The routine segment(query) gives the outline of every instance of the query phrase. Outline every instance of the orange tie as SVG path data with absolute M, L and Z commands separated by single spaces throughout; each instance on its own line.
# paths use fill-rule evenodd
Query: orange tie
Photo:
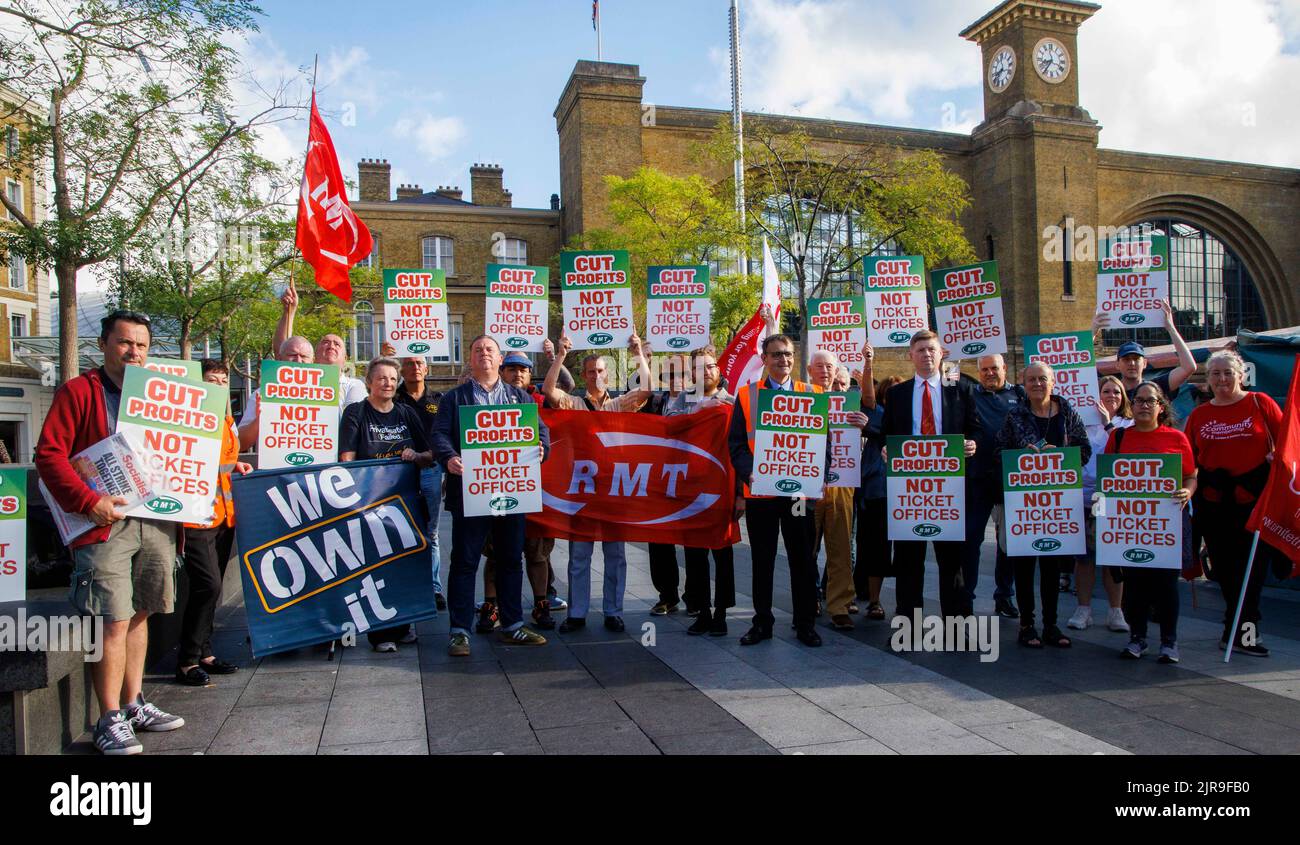
M 921 423 L 920 433 L 923 435 L 933 435 L 937 434 L 933 407 L 930 392 L 930 387 L 928 382 L 923 382 L 923 389 Z

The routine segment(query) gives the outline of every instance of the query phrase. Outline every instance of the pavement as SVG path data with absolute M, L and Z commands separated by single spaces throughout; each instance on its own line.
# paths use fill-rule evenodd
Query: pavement
M 201 689 L 173 683 L 174 655 L 164 659 L 146 679 L 146 696 L 164 709 L 186 717 L 182 730 L 140 736 L 149 754 L 1300 754 L 1300 592 L 1266 588 L 1261 629 L 1271 657 L 1236 656 L 1225 666 L 1218 646 L 1224 602 L 1215 584 L 1180 585 L 1179 666 L 1117 659 L 1127 636 L 1098 627 L 1072 632 L 1074 648 L 1031 650 L 1016 646 L 1017 622 L 991 618 L 999 636 L 996 661 L 981 662 L 979 653 L 894 652 L 889 624 L 856 617 L 855 631 L 833 631 L 825 614 L 818 621 L 824 647 L 810 650 L 794 640 L 784 554 L 777 558 L 775 639 L 756 646 L 739 646 L 752 614 L 749 546 L 745 540 L 736 547 L 738 606 L 728 613 L 728 637 L 688 637 L 685 612 L 657 618 L 648 613 L 655 601 L 645 544 L 629 544 L 624 633 L 609 633 L 594 609 L 584 630 L 564 635 L 551 631 L 544 647 L 507 646 L 476 634 L 469 659 L 446 655 L 448 615 L 418 624 L 419 643 L 378 655 L 365 644 L 340 650 L 331 661 L 324 646 L 252 660 L 242 606 L 221 609 L 213 651 L 243 668 Z M 993 544 L 989 533 L 976 613 L 991 614 Z M 935 565 L 927 561 L 926 613 L 938 614 Z M 562 582 L 569 554 L 562 540 L 551 557 Z M 1061 624 L 1074 610 L 1075 597 L 1060 596 Z M 93 754 L 87 733 L 68 752 Z M 1106 601 L 1098 594 L 1093 617 L 1105 620 Z M 600 572 L 592 577 L 594 608 L 599 608 Z M 443 516 L 443 547 L 450 547 L 450 520 Z M 893 609 L 892 581 L 887 581 L 882 602 Z

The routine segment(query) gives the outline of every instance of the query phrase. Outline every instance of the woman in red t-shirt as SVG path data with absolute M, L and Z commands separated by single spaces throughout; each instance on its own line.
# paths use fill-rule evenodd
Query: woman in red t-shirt
M 1135 424 L 1129 428 L 1112 431 L 1104 451 L 1109 454 L 1177 454 L 1182 456 L 1182 487 L 1173 496 L 1184 507 L 1194 494 L 1197 484 L 1196 462 L 1188 439 L 1182 432 L 1169 426 L 1174 418 L 1169 403 L 1162 390 L 1154 382 L 1144 381 L 1137 387 L 1132 402 Z M 1161 632 L 1161 644 L 1158 663 L 1175 663 L 1179 661 L 1176 633 L 1179 608 L 1177 585 L 1180 569 L 1123 567 L 1124 583 L 1123 609 L 1130 626 L 1130 642 L 1121 652 L 1122 657 L 1138 659 L 1146 652 L 1149 609 L 1154 605 Z
M 1208 381 L 1214 397 L 1191 412 L 1185 428 L 1200 470 L 1193 517 L 1206 542 L 1214 576 L 1220 585 L 1225 599 L 1224 633 L 1221 644 L 1226 647 L 1242 588 L 1252 537 L 1245 527 L 1256 500 L 1266 485 L 1274 445 L 1283 412 L 1269 395 L 1244 390 L 1245 365 L 1238 353 L 1225 350 L 1212 355 L 1207 364 Z M 1241 626 L 1235 635 L 1234 651 L 1254 656 L 1268 656 L 1268 650 L 1258 643 L 1259 599 L 1267 569 L 1257 557 L 1242 605 Z

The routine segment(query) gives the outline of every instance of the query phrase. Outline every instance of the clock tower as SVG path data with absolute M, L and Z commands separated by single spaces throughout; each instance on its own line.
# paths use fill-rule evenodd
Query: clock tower
M 1095 307 L 1095 262 L 1047 248 L 1056 229 L 1068 233 L 1073 226 L 1097 226 L 1097 124 L 1079 103 L 1077 28 L 1101 8 L 1096 4 L 1066 0 L 1006 0 L 959 34 L 981 46 L 984 120 L 972 133 L 975 232 L 984 236 L 975 245 L 981 259 L 997 259 L 1004 282 L 1004 307 L 1015 358 L 1019 359 L 1018 337 L 1029 334 L 1087 330 Z

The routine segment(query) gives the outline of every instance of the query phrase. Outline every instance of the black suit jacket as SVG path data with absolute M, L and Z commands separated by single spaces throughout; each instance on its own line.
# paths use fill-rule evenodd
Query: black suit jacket
M 450 459 L 459 456 L 462 445 L 459 418 L 459 407 L 477 405 L 474 399 L 472 382 L 467 382 L 443 395 L 433 427 L 433 448 L 435 461 L 445 470 Z M 462 498 L 462 477 L 446 471 L 443 483 L 447 509 L 460 513 Z M 535 404 L 532 398 L 522 389 L 506 384 L 505 388 L 514 404 Z M 543 462 L 548 458 L 550 448 L 549 429 L 539 416 L 539 433 Z
M 942 426 L 939 434 L 963 435 L 966 439 L 978 440 L 982 430 L 974 398 L 969 388 L 959 382 L 953 385 L 940 385 Z M 883 436 L 903 435 L 910 436 L 913 431 L 912 399 L 915 386 L 915 377 L 890 388 L 886 393 L 884 418 L 881 425 Z

